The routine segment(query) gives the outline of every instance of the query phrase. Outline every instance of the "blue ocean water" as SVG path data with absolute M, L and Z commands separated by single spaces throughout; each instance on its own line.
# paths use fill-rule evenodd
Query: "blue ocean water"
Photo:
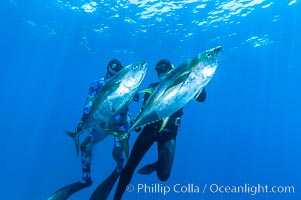
M 170 187 L 172 191 L 167 194 L 138 191 L 124 193 L 124 199 L 300 199 L 301 137 L 300 75 L 301 17 L 300 0 L 188 0 L 174 1 L 120 0 L 114 1 L 76 0 L 72 1 L 58 0 L 49 1 L 29 0 L 25 1 L 11 0 L 1 0 L 0 9 L 0 76 L 1 98 L 0 102 L 1 130 L 1 199 L 14 199 L 39 200 L 44 199 L 58 188 L 79 180 L 81 176 L 80 160 L 76 157 L 73 142 L 64 134 L 64 130 L 73 130 L 80 118 L 90 82 L 105 75 L 107 61 L 113 58 L 119 58 L 125 66 L 139 59 L 144 59 L 151 64 L 143 86 L 158 80 L 153 67 L 160 58 L 167 58 L 177 65 L 200 52 L 219 45 L 223 46 L 223 58 L 214 77 L 207 87 L 207 99 L 205 103 L 190 102 L 185 108 L 181 130 L 177 138 L 177 149 L 171 176 L 167 182 L 160 182 L 155 175 L 143 176 L 135 173 L 131 183 L 136 187 L 139 183 L 150 186 L 159 185 L 163 188 Z M 69 199 L 78 200 L 88 199 L 95 188 L 115 167 L 111 154 L 113 139 L 110 137 L 95 147 L 92 174 L 94 185 L 74 195 Z M 138 167 L 157 160 L 156 145 L 155 144 Z M 260 191 L 256 193 L 255 189 L 257 185 L 272 187 L 277 185 L 278 193 Z M 243 186 L 249 189 L 244 192 L 226 191 L 225 186 L 234 187 Z M 134 116 L 139 111 L 139 106 L 134 104 L 130 106 Z M 184 190 L 178 193 L 172 189 L 178 183 Z M 192 185 L 200 191 L 190 192 L 185 190 Z M 294 191 L 284 191 L 285 186 L 292 186 Z M 130 140 L 131 146 L 137 137 L 134 133 Z

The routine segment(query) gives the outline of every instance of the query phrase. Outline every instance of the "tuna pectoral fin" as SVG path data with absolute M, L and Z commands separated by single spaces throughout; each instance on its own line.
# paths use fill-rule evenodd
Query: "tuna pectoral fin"
M 67 131 L 64 132 L 73 139 L 75 143 L 76 153 L 77 157 L 79 154 L 79 135 L 81 134 L 78 133 Z
M 191 72 L 187 72 L 183 74 L 174 80 L 173 84 L 170 85 L 166 90 L 170 89 L 171 88 L 180 84 L 181 84 L 181 87 L 188 78 Z
M 146 93 L 151 94 L 154 88 L 150 87 L 152 88 L 147 88 L 139 92 L 143 93 Z
M 163 130 L 167 123 L 169 119 L 169 117 L 165 118 L 164 118 L 162 122 L 162 124 L 159 130 L 160 133 L 162 130 Z

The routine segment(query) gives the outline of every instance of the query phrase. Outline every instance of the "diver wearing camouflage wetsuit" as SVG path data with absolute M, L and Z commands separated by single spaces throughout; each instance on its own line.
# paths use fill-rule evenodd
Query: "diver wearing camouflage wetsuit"
M 123 68 L 120 61 L 116 59 L 112 59 L 108 64 L 106 77 L 95 81 L 91 84 L 83 111 L 83 115 L 80 122 L 78 124 L 77 128 L 77 132 L 80 132 L 84 123 L 88 116 L 95 96 L 102 87 L 106 79 L 114 75 Z M 99 132 L 94 129 L 92 130 L 85 139 L 82 143 L 80 147 L 81 151 L 82 177 L 82 182 L 86 184 L 92 184 L 91 179 L 91 170 L 92 154 L 92 150 L 95 144 L 99 142 L 102 138 L 98 136 L 100 136 Z M 117 164 L 118 171 L 122 171 L 124 161 L 123 152 L 122 146 L 120 141 L 115 137 L 114 138 L 113 156 Z M 116 126 L 116 130 L 123 131 L 127 130 L 129 128 L 130 118 L 127 107 L 122 113 L 115 118 L 114 126 Z
M 145 154 L 153 144 L 155 142 L 157 142 L 158 148 L 158 160 L 151 164 L 145 166 L 137 172 L 146 175 L 156 171 L 158 177 L 161 181 L 165 181 L 169 178 L 171 171 L 174 159 L 175 150 L 176 142 L 176 137 L 178 133 L 181 122 L 181 118 L 183 114 L 183 108 L 181 108 L 170 117 L 164 129 L 160 133 L 159 131 L 163 121 L 161 120 L 157 122 L 147 125 L 143 128 L 136 141 L 133 147 L 128 160 L 120 176 L 119 182 L 115 193 L 114 200 L 120 200 L 127 186 L 130 182 L 134 172 L 136 168 L 142 159 Z M 156 64 L 156 68 L 157 74 L 160 80 L 163 80 L 168 72 L 174 68 L 168 59 L 162 59 Z M 196 99 L 199 102 L 204 102 L 206 98 L 206 92 L 204 89 Z M 143 102 L 143 106 L 150 94 L 146 93 Z M 151 84 L 149 87 L 155 87 L 159 82 Z
M 76 192 L 87 187 L 92 185 L 91 173 L 92 151 L 94 145 L 98 143 L 102 138 L 102 134 L 95 129 L 92 130 L 81 144 L 80 146 L 81 152 L 82 176 L 82 180 L 63 187 L 58 190 L 48 197 L 47 200 L 61 200 L 66 199 Z M 107 68 L 107 72 L 106 77 L 95 81 L 91 84 L 83 111 L 83 115 L 80 122 L 77 124 L 76 132 L 80 132 L 84 123 L 88 116 L 96 94 L 103 86 L 106 79 L 115 75 L 119 71 L 123 68 L 120 61 L 115 58 L 108 63 Z M 119 175 L 123 167 L 124 162 L 123 149 L 121 143 L 118 139 L 114 137 L 113 156 L 117 164 L 115 176 Z M 113 122 L 117 130 L 124 131 L 128 129 L 130 124 L 130 119 L 128 109 L 127 107 L 124 111 L 115 118 L 115 122 Z M 138 102 L 139 98 L 139 95 L 136 95 L 133 100 Z

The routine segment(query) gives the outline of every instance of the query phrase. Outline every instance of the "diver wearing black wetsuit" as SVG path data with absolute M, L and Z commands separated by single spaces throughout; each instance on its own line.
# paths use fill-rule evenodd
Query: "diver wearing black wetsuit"
M 143 128 L 136 141 L 133 147 L 128 160 L 120 176 L 119 182 L 115 193 L 114 200 L 120 200 L 127 186 L 130 182 L 132 178 L 134 172 L 136 168 L 145 154 L 153 144 L 155 142 L 157 142 L 158 148 L 158 160 L 151 164 L 145 166 L 138 171 L 138 173 L 143 174 L 149 174 L 156 171 L 158 177 L 161 181 L 165 181 L 169 178 L 173 163 L 174 159 L 176 142 L 176 137 L 178 133 L 181 122 L 181 118 L 183 114 L 183 107 L 170 116 L 170 117 L 164 129 L 160 133 L 159 131 L 163 121 L 161 120 L 151 124 L 147 125 Z M 168 72 L 173 69 L 172 65 L 169 60 L 163 59 L 156 64 L 156 69 L 159 79 L 163 80 Z M 206 93 L 205 88 L 196 99 L 199 102 L 204 102 L 206 98 Z M 150 94 L 146 93 L 144 97 L 144 104 L 148 98 Z M 149 85 L 154 88 L 160 82 Z

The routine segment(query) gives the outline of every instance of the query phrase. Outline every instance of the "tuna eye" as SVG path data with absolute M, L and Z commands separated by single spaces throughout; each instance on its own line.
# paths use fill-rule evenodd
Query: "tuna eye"
M 211 54 L 209 53 L 207 53 L 206 56 L 209 60 L 211 58 Z
M 133 67 L 134 70 L 138 68 L 137 64 L 136 66 L 135 64 Z

